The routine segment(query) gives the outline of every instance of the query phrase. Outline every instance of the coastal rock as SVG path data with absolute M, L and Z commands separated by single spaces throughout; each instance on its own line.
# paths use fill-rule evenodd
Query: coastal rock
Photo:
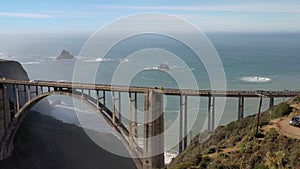
M 160 64 L 159 67 L 159 69 L 166 70 L 170 70 L 169 66 L 166 64 Z
M 29 80 L 28 74 L 27 73 L 19 62 L 6 60 L 1 60 L 0 63 L 0 78 L 3 77 L 10 79 L 21 80 Z
M 64 49 L 61 53 L 56 59 L 74 59 L 74 57 L 69 51 L 65 50 Z

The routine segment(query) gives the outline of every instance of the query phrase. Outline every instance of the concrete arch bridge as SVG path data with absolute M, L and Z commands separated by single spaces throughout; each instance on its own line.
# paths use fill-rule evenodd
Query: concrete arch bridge
M 300 94 L 300 91 L 220 91 L 198 90 L 186 90 L 138 87 L 118 86 L 114 86 L 97 84 L 77 83 L 49 81 L 29 81 L 15 80 L 2 78 L 0 81 L 0 160 L 8 157 L 12 154 L 14 137 L 23 120 L 35 104 L 47 97 L 55 94 L 69 96 L 80 100 L 95 110 L 116 133 L 133 158 L 137 168 L 160 168 L 164 167 L 164 154 L 162 150 L 164 150 L 164 109 L 163 105 L 164 99 L 164 95 L 174 96 L 179 97 L 179 128 L 178 143 L 179 153 L 187 147 L 187 131 L 188 97 L 206 97 L 208 100 L 208 124 L 207 129 L 212 131 L 215 127 L 215 97 L 228 97 L 237 98 L 238 102 L 238 106 L 237 119 L 243 118 L 244 114 L 244 98 L 249 97 L 258 98 L 263 96 L 269 99 L 269 107 L 274 106 L 274 98 L 288 97 L 292 97 Z M 139 131 L 138 122 L 138 101 L 141 95 L 144 101 L 143 108 L 144 118 L 143 131 Z M 129 115 L 126 119 L 121 109 L 121 104 L 129 104 L 129 112 L 125 112 Z M 138 137 L 142 133 L 144 140 L 142 148 L 138 142 Z M 111 105 L 107 105 L 107 99 Z M 122 99 L 125 94 L 126 100 Z M 156 139 L 149 139 L 154 137 Z

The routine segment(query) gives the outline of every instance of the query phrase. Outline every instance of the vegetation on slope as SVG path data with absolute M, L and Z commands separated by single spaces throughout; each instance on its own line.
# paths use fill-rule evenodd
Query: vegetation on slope
M 300 101 L 300 97 L 296 97 L 286 102 L 282 103 L 261 114 L 259 125 L 259 132 L 256 134 L 257 116 L 255 115 L 249 116 L 243 119 L 231 123 L 226 126 L 221 126 L 216 129 L 209 139 L 202 143 L 199 142 L 200 135 L 196 136 L 192 141 L 188 148 L 174 159 L 168 167 L 173 169 L 194 168 L 254 168 L 258 169 L 269 168 L 300 168 L 300 140 L 288 137 L 278 132 L 274 127 L 265 127 L 271 125 L 271 120 L 286 116 L 293 113 L 295 110 L 290 105 L 294 104 Z

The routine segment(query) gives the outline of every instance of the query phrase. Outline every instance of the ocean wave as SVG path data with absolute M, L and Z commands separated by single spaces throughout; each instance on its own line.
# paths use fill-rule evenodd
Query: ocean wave
M 154 81 L 156 79 L 144 77 L 141 77 L 142 79 L 147 80 Z
M 186 68 L 185 66 L 181 66 L 171 65 L 172 66 L 168 67 L 168 69 L 161 68 L 160 66 L 147 67 L 142 70 L 159 70 L 168 71 L 170 70 L 180 72 L 190 72 L 195 70 L 195 68 Z
M 179 154 L 178 151 L 170 149 L 169 150 L 165 149 L 164 151 L 164 155 L 165 159 L 164 157 L 165 164 L 170 164 L 170 163 L 172 160 L 174 158 Z M 139 147 L 143 147 L 144 145 L 144 139 L 142 138 L 138 138 L 138 145 Z
M 0 56 L 6 56 L 7 54 L 8 53 L 2 52 L 0 50 Z
M 272 80 L 271 78 L 267 77 L 262 77 L 255 76 L 251 77 L 242 77 L 241 80 L 247 82 L 262 83 L 268 82 Z
M 148 67 L 146 68 L 142 69 L 144 70 L 157 70 L 159 68 L 155 67 Z
M 70 82 L 67 80 L 57 80 L 57 82 Z
M 170 164 L 171 160 L 177 156 L 178 154 L 179 153 L 174 151 L 168 150 L 170 151 L 166 151 L 164 152 L 165 160 L 165 164 Z
M 24 62 L 20 64 L 25 65 L 29 65 L 36 64 L 40 64 L 40 62 Z
M 93 62 L 111 62 L 115 61 L 122 62 L 123 60 L 122 59 L 118 59 L 104 58 L 98 58 L 94 59 L 89 59 L 82 61 L 84 62 L 88 62 L 86 63 Z M 125 58 L 124 62 L 128 62 L 130 60 L 126 59 Z
M 123 59 L 123 60 L 120 61 L 122 62 L 129 62 L 131 60 L 127 59 Z

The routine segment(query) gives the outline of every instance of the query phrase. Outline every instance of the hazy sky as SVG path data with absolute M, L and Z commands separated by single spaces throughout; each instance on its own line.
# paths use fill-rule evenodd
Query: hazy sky
M 300 0 L 248 0 L 220 0 L 216 1 L 210 0 L 180 0 L 112 0 L 107 0 L 103 1 L 95 0 L 51 0 L 47 1 L 43 0 L 5 0 L 0 3 L 0 29 L 2 33 L 10 32 L 14 33 L 43 32 L 69 32 L 94 31 L 106 24 L 120 17 L 132 14 L 147 12 L 159 12 L 177 15 L 189 21 L 197 26 L 205 32 L 241 32 L 245 31 L 255 32 L 259 31 L 266 32 L 300 32 Z

